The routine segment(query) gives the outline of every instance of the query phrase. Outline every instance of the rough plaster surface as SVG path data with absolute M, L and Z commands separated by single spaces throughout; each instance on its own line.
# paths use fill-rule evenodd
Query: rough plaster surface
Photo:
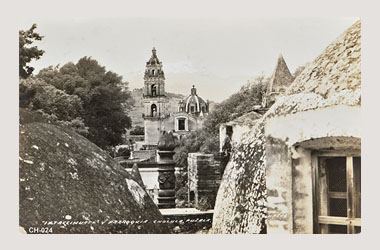
M 266 173 L 266 187 L 268 192 L 267 199 L 267 208 L 268 212 L 267 227 L 267 231 L 269 234 L 274 233 L 283 233 L 292 232 L 292 219 L 293 215 L 292 212 L 292 179 L 291 158 L 289 148 L 284 141 L 271 137 L 266 137 L 265 151 L 266 155 L 265 163 Z
M 311 151 L 298 147 L 292 155 L 292 175 L 293 179 L 292 183 L 293 217 L 293 233 L 303 233 L 301 234 L 309 233 L 313 233 L 313 218 L 312 179 L 311 156 Z
M 315 138 L 339 136 L 354 137 L 361 138 L 361 128 L 360 124 L 361 110 L 360 106 L 351 106 L 340 105 L 323 108 L 319 108 L 318 110 L 310 110 L 289 115 L 266 118 L 265 132 L 266 136 L 270 136 L 281 139 L 289 145 Z
M 264 148 L 265 140 L 263 130 L 263 124 L 261 120 L 258 120 L 256 126 L 254 126 L 250 132 L 245 135 L 242 143 L 233 147 L 230 161 L 226 167 L 218 192 L 214 212 L 212 229 L 214 233 L 260 233 L 263 228 L 266 215 L 266 209 L 265 168 L 264 163 L 265 155 Z
M 234 145 L 232 157 L 226 168 L 217 198 L 213 220 L 213 232 L 218 233 L 260 233 L 259 218 L 266 218 L 267 228 L 267 233 L 312 233 L 312 227 L 310 151 L 295 151 L 294 145 L 302 145 L 317 149 L 333 146 L 347 148 L 360 146 L 361 133 L 360 129 L 361 91 L 361 22 L 360 20 L 328 46 L 322 54 L 318 57 L 298 76 L 287 90 L 284 96 L 280 97 L 257 124 L 241 137 L 242 141 Z M 220 128 L 220 133 L 225 133 L 225 125 Z M 254 190 L 260 190 L 258 198 Z M 255 181 L 262 174 L 259 183 Z M 240 129 L 237 125 L 235 132 Z M 245 131 L 243 127 L 240 132 Z

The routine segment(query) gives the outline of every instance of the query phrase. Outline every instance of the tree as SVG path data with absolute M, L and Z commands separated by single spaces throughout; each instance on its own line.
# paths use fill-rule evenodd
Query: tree
M 48 84 L 41 79 L 32 76 L 25 79 L 21 79 L 19 84 L 20 90 L 20 107 L 25 108 L 39 112 L 48 120 L 52 122 L 70 127 L 77 132 L 83 135 L 88 135 L 88 128 L 84 125 L 84 121 L 82 117 L 84 111 L 81 99 L 77 96 L 68 94 L 63 91 L 58 89 L 53 86 Z
M 253 105 L 261 105 L 264 92 L 265 94 L 267 83 L 270 80 L 263 75 L 259 75 L 241 87 L 241 88 L 238 92 L 231 95 L 231 96 L 221 103 L 216 105 L 214 109 L 205 119 L 203 128 L 190 134 L 179 141 L 176 149 L 176 153 L 174 159 L 176 162 L 177 166 L 187 166 L 187 154 L 192 152 L 215 153 L 219 152 L 219 126 L 223 123 L 230 121 L 253 110 Z
M 127 88 L 127 83 L 122 81 L 122 77 L 113 72 L 108 71 L 95 60 L 88 57 L 83 57 L 75 64 L 71 62 L 66 64 L 61 67 L 55 67 L 51 66 L 41 70 L 37 76 L 38 78 L 70 95 L 75 95 L 83 102 L 83 117 L 85 125 L 89 128 L 89 132 L 86 137 L 103 149 L 123 143 L 123 134 L 125 134 L 127 129 L 131 127 L 131 120 L 128 113 L 133 103 L 129 92 Z
M 264 75 L 259 75 L 252 80 L 254 81 L 248 81 L 248 83 L 242 86 L 240 90 L 236 93 L 232 94 L 229 98 L 224 101 L 216 106 L 213 111 L 208 116 L 205 121 L 204 126 L 207 131 L 212 134 L 218 134 L 219 130 L 219 125 L 235 119 L 240 116 L 253 110 L 253 106 L 257 105 L 261 105 L 263 96 L 265 92 L 266 88 L 269 78 L 265 78 Z
M 32 58 L 38 60 L 44 53 L 44 51 L 37 48 L 37 46 L 30 47 L 30 46 L 34 41 L 38 41 L 42 40 L 43 36 L 41 36 L 37 33 L 33 31 L 38 27 L 34 23 L 30 29 L 26 31 L 20 30 L 19 33 L 19 75 L 20 77 L 25 79 L 26 78 L 33 73 L 34 69 L 33 67 L 26 65 L 31 62 Z

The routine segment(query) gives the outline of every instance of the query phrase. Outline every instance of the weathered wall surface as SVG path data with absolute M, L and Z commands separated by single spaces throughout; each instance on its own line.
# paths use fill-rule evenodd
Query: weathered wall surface
M 310 110 L 267 118 L 265 126 L 265 135 L 272 140 L 266 147 L 267 158 L 266 163 L 266 180 L 268 191 L 268 233 L 280 232 L 283 233 L 313 233 L 313 226 L 311 154 L 310 149 L 320 150 L 323 149 L 355 149 L 360 148 L 361 127 L 360 126 L 360 106 L 352 106 L 339 105 Z M 282 216 L 276 216 L 277 213 Z
M 267 230 L 268 234 L 275 233 L 283 233 L 288 232 L 292 233 L 292 226 L 293 222 L 292 218 L 292 178 L 291 157 L 289 148 L 284 141 L 271 137 L 267 137 L 265 146 L 266 158 L 266 177 L 267 199 L 267 209 L 268 213 L 267 226 Z
M 29 227 L 44 227 L 44 221 L 61 222 L 61 224 L 50 225 L 53 229 L 53 233 L 168 233 L 168 229 L 165 225 L 153 224 L 153 220 L 163 218 L 158 209 L 144 189 L 118 164 L 106 153 L 88 140 L 69 129 L 41 122 L 36 122 L 30 119 L 31 112 L 20 110 L 20 116 L 19 189 L 19 223 L 27 232 Z M 116 220 L 135 221 L 149 220 L 147 223 L 131 225 L 112 223 Z M 79 225 L 69 225 L 70 222 L 84 222 Z M 25 116 L 30 116 L 26 120 Z
M 292 145 L 296 143 L 314 138 L 337 136 L 342 136 L 361 137 L 361 128 L 360 124 L 361 110 L 360 106 L 351 106 L 340 105 L 336 106 L 333 106 L 300 112 L 293 114 L 284 115 L 268 118 L 265 127 L 265 133 L 266 135 L 286 141 L 288 145 Z
M 360 150 L 361 140 L 360 112 L 361 100 L 361 24 L 359 20 L 326 48 L 294 81 L 282 97 L 278 98 L 271 108 L 264 115 L 260 135 L 257 129 L 251 130 L 244 136 L 240 136 L 243 140 L 233 147 L 232 159 L 227 165 L 218 194 L 214 215 L 213 230 L 218 233 L 258 232 L 257 220 L 250 219 L 249 214 L 266 217 L 264 212 L 254 210 L 261 206 L 256 203 L 262 199 L 252 196 L 253 191 L 263 187 L 264 192 L 258 192 L 264 196 L 267 190 L 267 233 L 312 233 L 313 222 L 312 217 L 312 193 L 311 150 Z M 251 183 L 257 174 L 265 171 L 261 182 Z M 264 160 L 258 161 L 256 157 L 249 158 L 258 153 Z M 221 134 L 225 135 L 225 128 L 220 128 Z M 254 205 L 243 202 L 250 199 Z M 266 207 L 265 202 L 261 210 L 265 211 Z M 279 80 L 285 77 L 278 74 Z M 236 160 L 239 156 L 242 161 Z M 254 148 L 261 143 L 260 147 Z
M 259 233 L 263 230 L 267 213 L 266 208 L 265 166 L 264 164 L 265 156 L 264 146 L 265 142 L 262 120 L 258 120 L 256 124 L 243 138 L 241 143 L 233 147 L 230 161 L 227 165 L 218 191 L 217 198 L 214 210 L 212 233 Z
M 194 200 L 195 208 L 201 209 L 205 209 L 206 207 L 210 209 L 214 207 L 216 196 L 220 182 L 220 175 L 219 162 L 215 161 L 213 154 L 192 153 L 188 153 L 188 178 L 189 188 L 190 192 L 194 192 Z
M 312 178 L 311 151 L 299 147 L 296 149 L 292 148 L 292 176 L 293 180 L 292 183 L 293 215 L 293 233 L 309 234 L 313 234 L 313 208 L 312 185 Z

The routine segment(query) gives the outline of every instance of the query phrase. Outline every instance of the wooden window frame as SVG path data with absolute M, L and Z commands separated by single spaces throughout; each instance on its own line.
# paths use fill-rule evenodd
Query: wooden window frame
M 313 202 L 313 233 L 328 233 L 328 225 L 347 225 L 347 234 L 353 234 L 355 231 L 355 226 L 361 226 L 361 218 L 355 218 L 357 204 L 358 200 L 355 196 L 357 192 L 354 185 L 353 160 L 354 157 L 361 157 L 360 150 L 348 150 L 344 151 L 313 151 L 311 156 L 312 168 Z M 328 190 L 320 190 L 327 187 L 327 183 L 320 183 L 324 181 L 320 176 L 324 173 L 319 173 L 320 169 L 319 164 L 319 157 L 346 157 L 346 174 L 347 192 L 328 192 Z M 347 217 L 329 216 L 327 215 L 328 211 L 327 206 L 323 204 L 330 198 L 342 198 L 347 199 Z

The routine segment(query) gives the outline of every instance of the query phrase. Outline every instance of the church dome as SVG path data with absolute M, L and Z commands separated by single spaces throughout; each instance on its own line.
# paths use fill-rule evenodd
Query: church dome
M 180 105 L 180 109 L 181 109 L 187 113 L 193 114 L 197 114 L 204 113 L 202 114 L 208 113 L 208 104 L 204 99 L 197 95 L 195 86 L 193 85 L 192 89 L 191 90 L 191 94 L 182 100 Z

